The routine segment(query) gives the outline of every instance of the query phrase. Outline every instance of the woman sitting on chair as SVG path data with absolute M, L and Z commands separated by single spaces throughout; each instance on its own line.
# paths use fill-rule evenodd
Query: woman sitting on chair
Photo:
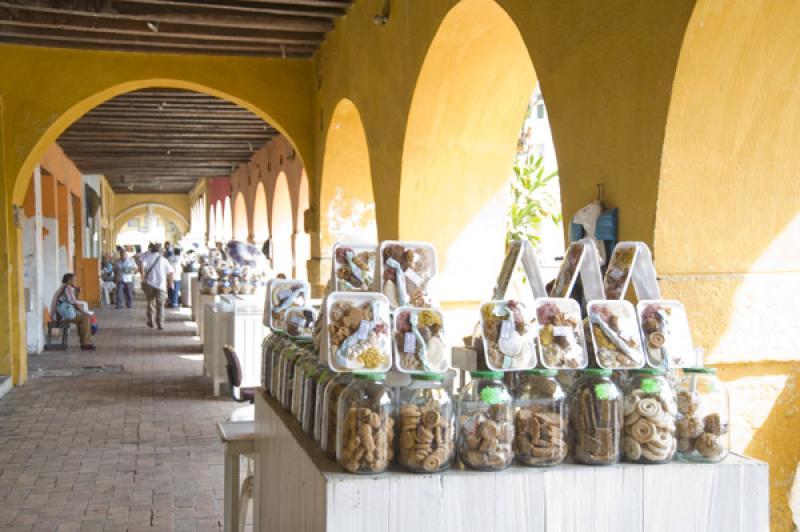
M 81 347 L 84 350 L 96 350 L 91 338 L 91 328 L 89 314 L 83 311 L 76 297 L 75 275 L 72 273 L 66 273 L 62 279 L 62 285 L 57 291 L 52 301 L 51 308 L 54 320 L 75 323 L 78 325 Z

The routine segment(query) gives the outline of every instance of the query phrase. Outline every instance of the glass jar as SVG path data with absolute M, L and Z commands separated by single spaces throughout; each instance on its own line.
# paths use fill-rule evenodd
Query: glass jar
M 337 410 L 337 461 L 347 472 L 363 474 L 379 473 L 385 471 L 393 457 L 394 426 L 392 393 L 385 384 L 385 375 L 381 373 L 355 373 L 352 381 L 341 394 Z
M 303 405 L 302 403 L 305 396 L 305 387 L 307 384 L 307 377 L 313 370 L 316 366 L 318 359 L 313 355 L 309 345 L 302 345 L 298 353 L 298 357 L 295 366 L 294 377 L 292 383 L 291 412 L 299 423 L 301 422 Z
M 339 400 L 342 393 L 350 383 L 353 377 L 351 373 L 339 373 L 328 384 L 325 389 L 323 409 L 321 441 L 320 444 L 322 449 L 331 460 L 336 460 L 336 440 L 338 421 L 337 417 Z
M 270 391 L 271 395 L 277 399 L 280 399 L 280 382 L 282 359 L 284 351 L 292 347 L 291 342 L 280 333 L 279 339 L 271 353 L 271 378 Z
M 330 371 L 327 367 L 321 364 L 317 359 L 318 353 L 314 356 L 315 360 L 306 373 L 306 383 L 304 386 L 304 392 L 300 420 L 303 431 L 307 434 L 313 436 L 315 425 L 315 418 L 317 399 L 320 394 L 321 389 L 319 384 L 323 374 Z
M 298 345 L 291 344 L 288 348 L 284 350 L 281 356 L 280 382 L 279 387 L 279 400 L 285 409 L 290 410 L 293 388 L 293 382 L 295 365 L 300 353 L 300 349 Z
M 454 452 L 454 409 L 452 400 L 444 382 L 444 375 L 436 373 L 411 374 L 411 384 L 399 391 L 398 411 L 399 448 L 398 463 L 411 472 L 432 473 L 442 471 L 450 467 Z
M 313 434 L 314 440 L 321 443 L 322 439 L 323 421 L 325 409 L 324 400 L 327 386 L 336 375 L 329 369 L 327 365 L 319 364 L 322 368 L 317 386 L 318 390 L 315 398 Z
M 675 393 L 667 378 L 664 369 L 641 368 L 630 372 L 630 376 L 624 388 L 623 414 L 624 418 L 623 456 L 628 461 L 642 463 L 666 463 L 672 459 L 677 448 L 676 429 L 677 406 Z
M 501 470 L 507 467 L 513 460 L 514 427 L 512 422 L 513 414 L 513 400 L 503 380 L 503 373 L 490 371 L 472 371 L 471 380 L 461 391 L 457 405 L 458 427 L 458 449 L 459 459 L 466 465 L 474 469 L 492 471 Z
M 684 375 L 677 385 L 677 451 L 680 459 L 695 462 L 717 462 L 722 460 L 728 455 L 730 447 L 730 432 L 729 395 L 723 383 L 718 379 L 714 368 L 685 368 Z
M 560 383 L 556 379 L 557 371 L 553 369 L 534 369 L 525 372 L 518 384 L 514 389 L 514 423 L 515 427 L 514 452 L 518 461 L 526 465 L 547 467 L 562 464 L 568 453 L 567 439 L 568 413 L 566 394 Z
M 570 428 L 573 441 L 573 458 L 576 463 L 592 465 L 608 465 L 618 463 L 620 456 L 622 425 L 622 408 L 623 398 L 620 390 L 611 379 L 612 370 L 602 369 L 587 369 L 581 371 L 581 375 L 572 388 L 569 401 Z
M 268 392 L 271 384 L 272 362 L 272 351 L 278 342 L 279 338 L 276 334 L 271 333 L 262 340 L 262 371 L 261 380 L 262 388 Z

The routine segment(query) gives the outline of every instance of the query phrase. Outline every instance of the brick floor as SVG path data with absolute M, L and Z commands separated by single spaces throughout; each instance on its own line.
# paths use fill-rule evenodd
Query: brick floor
M 139 299 L 133 309 L 105 309 L 97 311 L 100 324 L 96 352 L 80 352 L 73 337 L 67 352 L 50 352 L 29 358 L 30 380 L 0 400 L 0 531 L 166 530 L 221 530 L 223 511 L 223 450 L 216 433 L 215 423 L 226 418 L 238 405 L 227 398 L 213 399 L 211 380 L 202 377 L 202 349 L 187 310 L 168 311 L 165 331 L 149 330 L 144 324 L 144 303 Z M 78 370 L 84 366 L 123 365 L 123 372 L 51 377 L 55 370 Z

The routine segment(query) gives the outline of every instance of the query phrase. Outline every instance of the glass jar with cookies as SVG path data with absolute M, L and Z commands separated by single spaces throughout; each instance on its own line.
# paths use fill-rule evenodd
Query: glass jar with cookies
M 444 375 L 436 373 L 412 374 L 410 384 L 399 392 L 397 415 L 397 425 L 399 441 L 398 462 L 404 468 L 412 472 L 425 473 L 435 473 L 449 468 L 454 454 L 454 411 L 452 399 L 444 383 Z
M 553 369 L 534 369 L 525 372 L 514 390 L 514 422 L 515 428 L 514 451 L 518 462 L 527 465 L 543 467 L 555 466 L 563 462 L 568 453 L 567 438 L 567 429 L 568 423 L 566 394 L 560 383 L 556 379 L 557 371 Z
M 460 392 L 457 407 L 458 441 L 457 445 L 459 458 L 463 464 L 474 469 L 488 471 L 502 470 L 510 465 L 514 457 L 513 444 L 514 436 L 513 413 L 513 399 L 503 380 L 503 372 L 485 371 L 472 371 L 471 380 Z
M 372 474 L 384 472 L 393 458 L 394 422 L 392 393 L 385 383 L 385 375 L 380 373 L 355 373 L 352 381 L 342 393 L 338 403 L 337 442 L 337 461 L 347 472 L 361 474 Z
M 716 375 L 716 368 L 685 368 L 684 375 L 677 387 L 677 451 L 680 459 L 693 462 L 717 462 L 722 460 L 728 455 L 730 447 L 730 432 L 729 395 L 725 387 Z
M 666 463 L 672 459 L 677 448 L 676 431 L 677 406 L 674 391 L 663 369 L 642 368 L 632 371 L 624 389 L 623 413 L 624 419 L 623 453 L 625 460 L 637 463 Z

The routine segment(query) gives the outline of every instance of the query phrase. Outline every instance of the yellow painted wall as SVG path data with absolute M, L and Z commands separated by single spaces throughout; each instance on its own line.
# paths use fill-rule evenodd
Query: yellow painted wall
M 691 316 L 695 342 L 706 349 L 708 363 L 719 364 L 733 391 L 735 449 L 770 462 L 773 531 L 793 530 L 787 501 L 800 455 L 800 432 L 793 421 L 800 395 L 796 389 L 800 343 L 798 295 L 800 291 L 800 166 L 797 161 L 797 148 L 800 143 L 800 62 L 788 43 L 800 42 L 800 4 L 794 1 L 740 2 L 729 0 L 699 1 L 688 28 L 677 70 L 665 139 L 655 232 L 655 254 L 665 295 L 683 300 Z

